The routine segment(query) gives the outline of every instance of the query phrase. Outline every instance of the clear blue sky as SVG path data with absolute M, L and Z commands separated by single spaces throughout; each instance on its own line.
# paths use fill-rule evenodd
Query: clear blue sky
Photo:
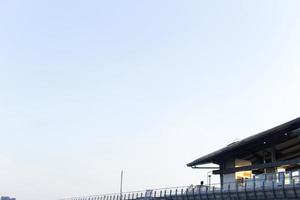
M 185 164 L 200 156 L 226 145 L 234 141 L 300 116 L 300 56 L 300 1 L 261 1 L 185 1 L 169 0 L 103 1 L 89 0 L 85 1 L 31 0 L 1 0 L 0 5 L 0 161 L 0 182 L 1 194 L 13 195 L 22 200 L 52 200 L 68 196 L 114 192 L 118 191 L 120 170 L 125 169 L 124 190 L 133 190 L 169 186 L 196 184 L 205 177 L 207 173 L 187 168 Z

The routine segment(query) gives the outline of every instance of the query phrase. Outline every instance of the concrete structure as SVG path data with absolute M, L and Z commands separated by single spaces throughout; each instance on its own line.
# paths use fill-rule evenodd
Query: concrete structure
M 291 121 L 240 141 L 230 144 L 224 148 L 202 157 L 188 164 L 189 167 L 196 168 L 204 164 L 213 163 L 219 165 L 219 169 L 213 171 L 213 174 L 218 174 L 220 177 L 221 185 L 225 186 L 229 183 L 236 182 L 243 183 L 246 179 L 250 179 L 254 177 L 263 177 L 267 174 L 279 172 L 284 172 L 294 174 L 298 174 L 298 170 L 300 169 L 300 118 Z M 273 177 L 265 177 L 270 180 Z
M 202 165 L 212 163 L 220 166 L 212 172 L 220 178 L 220 183 L 216 184 L 202 185 L 193 185 L 185 187 L 168 188 L 142 191 L 138 192 L 128 192 L 120 194 L 111 194 L 70 198 L 66 200 L 153 200 L 157 199 L 166 200 L 263 200 L 268 199 L 272 200 L 279 199 L 288 199 L 293 200 L 300 199 L 300 118 L 296 119 L 245 139 L 231 144 L 210 154 L 201 157 L 186 165 L 193 168 L 204 169 L 209 168 Z

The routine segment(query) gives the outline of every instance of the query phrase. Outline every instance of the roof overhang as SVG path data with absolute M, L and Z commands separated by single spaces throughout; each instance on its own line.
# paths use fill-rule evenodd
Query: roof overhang
M 243 151 L 252 151 L 253 149 L 266 148 L 272 145 L 274 145 L 289 139 L 293 137 L 298 137 L 300 133 L 300 117 L 293 120 L 280 125 L 273 128 L 260 133 L 254 135 L 237 142 L 235 142 L 227 146 L 209 154 L 199 158 L 190 163 L 187 164 L 188 167 L 194 167 L 200 165 L 211 163 L 218 164 L 222 163 L 223 160 L 234 156 Z

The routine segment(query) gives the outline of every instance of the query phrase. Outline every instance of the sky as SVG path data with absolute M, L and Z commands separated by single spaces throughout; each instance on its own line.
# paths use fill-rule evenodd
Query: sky
M 0 0 L 0 195 L 11 195 L 23 200 L 54 200 L 65 197 L 115 192 L 119 192 L 120 170 L 124 170 L 124 191 L 196 184 L 206 179 L 207 172 L 188 168 L 185 164 L 235 141 L 270 128 L 300 116 L 300 56 L 300 1 L 255 0 L 251 1 L 153 0 L 102 1 L 98 0 L 75 1 L 67 0 Z

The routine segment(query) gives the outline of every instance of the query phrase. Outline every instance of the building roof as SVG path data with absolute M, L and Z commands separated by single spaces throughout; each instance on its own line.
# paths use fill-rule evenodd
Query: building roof
M 243 154 L 245 155 L 251 152 L 257 151 L 263 148 L 267 148 L 269 146 L 278 144 L 296 137 L 300 134 L 300 117 L 293 120 L 260 133 L 254 135 L 237 142 L 232 143 L 227 146 L 209 154 L 201 157 L 197 159 L 192 162 L 187 164 L 187 166 L 192 167 L 199 165 L 211 163 L 220 164 L 222 160 L 226 159 L 226 158 L 235 156 Z M 297 141 L 298 144 L 298 138 Z

